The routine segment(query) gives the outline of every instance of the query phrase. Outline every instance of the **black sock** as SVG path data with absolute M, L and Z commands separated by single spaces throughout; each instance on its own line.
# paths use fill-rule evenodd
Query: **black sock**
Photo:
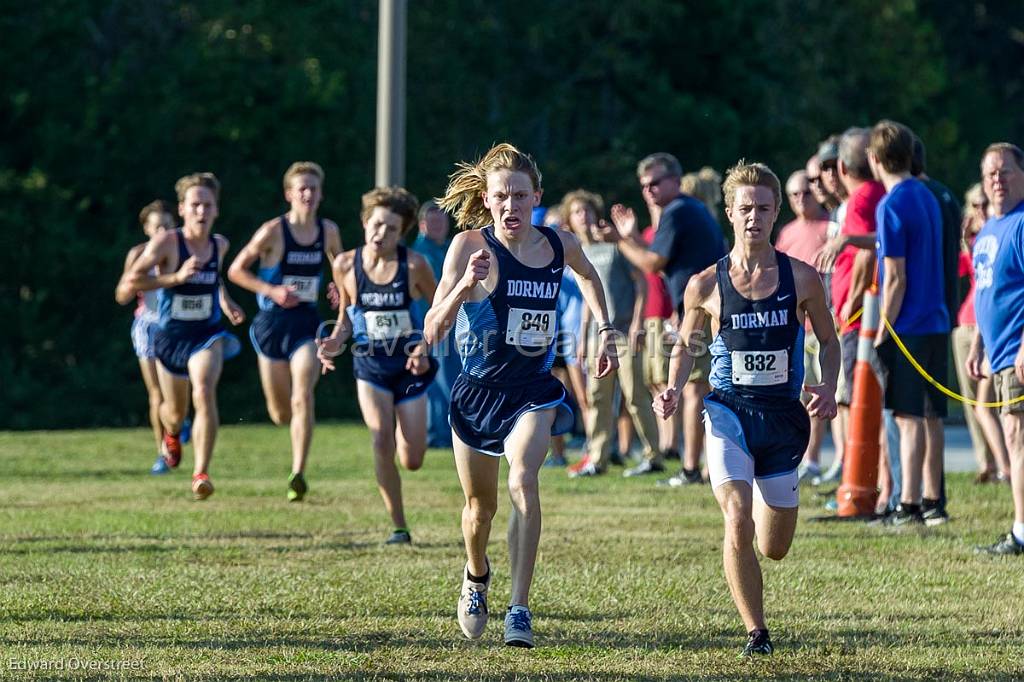
M 922 509 L 926 511 L 931 509 L 935 509 L 939 507 L 939 500 L 937 499 L 923 498 L 922 503 Z
M 900 507 L 904 513 L 911 514 L 919 514 L 921 511 L 920 505 L 914 504 L 907 504 L 901 503 Z
M 466 572 L 467 578 L 472 582 L 486 584 L 489 579 L 490 575 L 489 566 L 487 572 L 482 576 L 476 576 L 471 573 L 467 566 Z
M 699 469 L 688 469 L 684 467 L 682 470 L 685 478 L 691 481 L 696 480 L 700 478 L 700 473 Z

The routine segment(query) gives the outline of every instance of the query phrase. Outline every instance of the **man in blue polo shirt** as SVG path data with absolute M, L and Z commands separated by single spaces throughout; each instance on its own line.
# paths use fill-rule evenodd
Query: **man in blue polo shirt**
M 981 169 L 984 193 L 988 197 L 993 214 L 978 235 L 974 246 L 973 261 L 976 274 L 975 305 L 978 330 L 966 362 L 968 373 L 975 378 L 982 378 L 984 356 L 989 362 L 998 401 L 1004 403 L 1000 410 L 1004 436 L 1011 461 L 1011 483 L 1014 505 L 1014 521 L 1010 532 L 992 545 L 976 548 L 980 552 L 998 555 L 1024 555 L 1024 400 L 1024 349 L 1021 336 L 1024 331 L 1024 150 L 1010 143 L 996 143 L 988 147 L 982 157 Z
M 877 247 L 882 319 L 888 320 L 908 350 L 927 373 L 941 383 L 946 383 L 950 320 L 944 297 L 942 219 L 938 201 L 923 183 L 910 175 L 913 155 L 913 133 L 907 126 L 885 119 L 872 128 L 867 156 L 872 172 L 888 191 L 876 207 Z M 895 344 L 883 322 L 879 327 L 875 345 L 886 374 L 884 408 L 893 410 L 900 437 L 900 458 L 903 481 L 900 504 L 886 522 L 894 525 L 923 523 L 929 515 L 941 514 L 942 447 L 926 448 L 926 429 L 941 433 L 941 419 L 946 416 L 946 397 L 919 374 Z
M 622 254 L 637 268 L 646 273 L 662 273 L 673 302 L 675 323 L 682 319 L 683 294 L 690 279 L 726 255 L 727 249 L 721 228 L 701 201 L 683 194 L 680 188 L 681 166 L 677 158 L 667 153 L 656 153 L 642 159 L 637 166 L 637 176 L 646 199 L 660 207 L 661 213 L 653 242 L 648 249 L 641 239 L 634 220 L 630 223 L 629 230 L 621 235 L 612 231 L 608 236 L 616 240 Z M 700 458 L 703 442 L 703 398 L 710 390 L 710 354 L 706 352 L 696 358 L 689 379 L 683 390 L 682 421 L 686 444 L 680 477 L 690 483 L 701 482 Z M 663 470 L 662 466 L 646 461 L 625 472 L 626 476 L 651 474 Z M 702 343 L 710 345 L 710 328 L 705 328 Z

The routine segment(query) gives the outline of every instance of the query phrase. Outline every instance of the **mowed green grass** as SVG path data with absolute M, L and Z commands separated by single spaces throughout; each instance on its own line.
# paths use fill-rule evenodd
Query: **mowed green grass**
M 745 661 L 737 657 L 745 635 L 728 594 L 721 565 L 721 519 L 709 489 L 660 490 L 649 480 L 622 480 L 618 471 L 597 480 L 568 481 L 563 470 L 542 470 L 544 529 L 532 599 L 538 648 L 529 651 L 501 646 L 501 612 L 508 601 L 509 583 L 505 530 L 510 505 L 503 493 L 490 549 L 494 570 L 491 604 L 496 614 L 481 641 L 468 642 L 459 631 L 454 612 L 464 559 L 459 525 L 462 498 L 450 453 L 430 450 L 423 470 L 402 475 L 414 543 L 410 548 L 381 545 L 390 528 L 373 481 L 368 434 L 362 425 L 321 425 L 316 434 L 308 472 L 311 493 L 301 505 L 285 501 L 290 456 L 286 430 L 246 425 L 222 429 L 211 471 L 218 492 L 206 502 L 193 502 L 189 492 L 190 446 L 179 471 L 158 479 L 147 474 L 152 448 L 144 430 L 0 434 L 0 679 L 51 679 L 72 674 L 21 670 L 16 665 L 65 659 L 141 661 L 135 672 L 77 671 L 81 678 L 206 679 L 675 679 L 1024 679 L 1024 560 L 977 558 L 971 548 L 1009 527 L 1010 491 L 1002 486 L 973 486 L 965 474 L 949 478 L 953 522 L 943 528 L 895 533 L 853 524 L 811 522 L 821 503 L 808 488 L 793 550 L 783 562 L 765 561 L 766 604 L 777 652 L 770 660 Z

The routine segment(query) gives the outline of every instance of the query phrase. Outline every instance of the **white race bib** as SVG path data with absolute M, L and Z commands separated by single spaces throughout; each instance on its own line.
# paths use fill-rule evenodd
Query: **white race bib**
M 315 303 L 318 299 L 319 285 L 319 277 L 307 277 L 293 276 L 289 275 L 284 277 L 282 283 L 285 286 L 290 286 L 294 288 L 294 294 L 303 302 Z
M 412 321 L 408 310 L 395 310 L 391 311 L 366 311 L 364 315 L 368 337 L 374 341 L 389 340 L 407 334 L 412 331 Z
M 732 381 L 734 385 L 755 386 L 762 386 L 782 384 L 788 380 L 788 351 L 784 350 L 777 351 L 731 351 L 732 375 Z
M 191 295 L 185 295 L 175 294 L 172 301 L 171 314 L 172 319 L 184 321 L 195 321 L 207 319 L 211 317 L 213 302 L 213 294 Z
M 510 308 L 508 314 L 506 342 L 511 345 L 525 347 L 543 347 L 551 344 L 555 335 L 557 312 L 553 310 L 549 311 L 541 311 L 517 308 Z

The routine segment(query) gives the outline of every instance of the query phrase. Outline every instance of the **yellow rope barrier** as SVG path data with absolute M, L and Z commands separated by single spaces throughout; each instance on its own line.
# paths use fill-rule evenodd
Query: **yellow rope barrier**
M 925 371 L 911 354 L 894 330 L 887 319 L 883 317 L 882 321 L 897 346 L 915 369 L 930 383 L 947 396 L 969 405 L 990 408 L 998 408 L 1024 401 L 1024 395 L 1009 401 L 991 402 L 981 402 L 961 395 L 949 389 L 938 382 Z M 851 317 L 851 321 L 855 318 Z

